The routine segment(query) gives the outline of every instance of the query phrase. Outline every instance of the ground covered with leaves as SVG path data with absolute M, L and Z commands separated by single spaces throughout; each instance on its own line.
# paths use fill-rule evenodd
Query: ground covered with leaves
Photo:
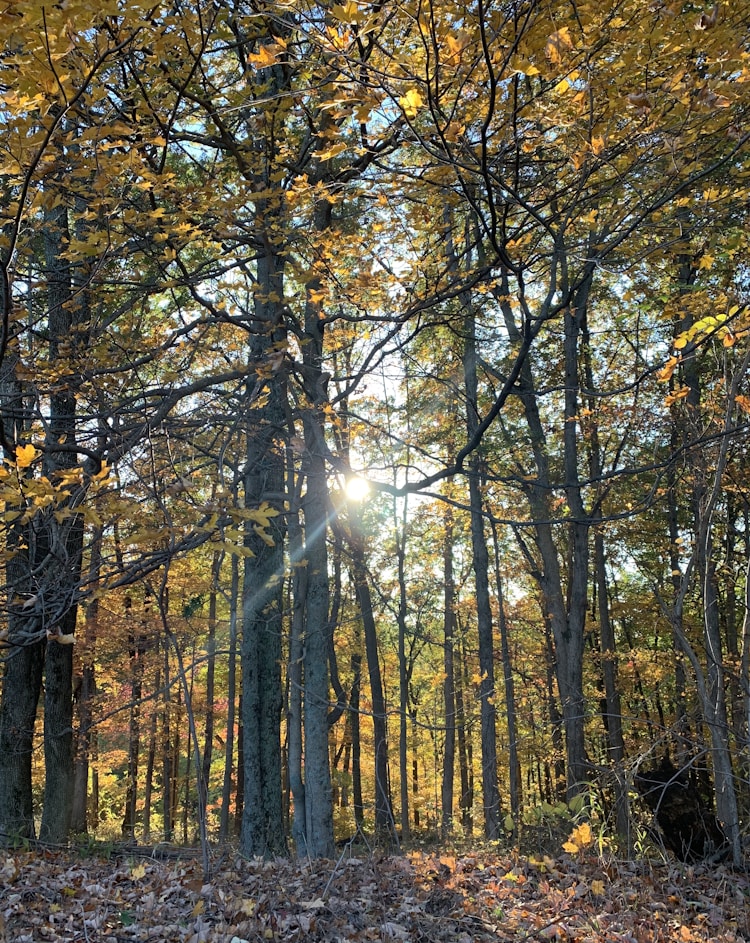
M 417 943 L 521 943 L 533 940 L 584 943 L 698 943 L 729 943 L 750 940 L 750 875 L 719 867 L 626 863 L 572 854 L 558 859 L 494 855 L 489 853 L 351 857 L 345 852 L 338 861 L 311 862 L 228 859 L 214 862 L 214 874 L 206 881 L 200 861 L 182 857 L 165 860 L 132 855 L 115 856 L 108 860 L 31 851 L 0 854 L 0 942 L 75 941 L 79 943 L 236 943 L 262 941 L 341 943 L 348 941 L 413 941 Z

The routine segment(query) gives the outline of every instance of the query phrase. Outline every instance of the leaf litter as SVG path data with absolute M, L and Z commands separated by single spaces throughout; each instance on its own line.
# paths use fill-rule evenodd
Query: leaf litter
M 199 859 L 159 860 L 145 857 L 79 858 L 69 853 L 0 852 L 0 943 L 230 943 L 383 941 L 387 943 L 523 943 L 529 941 L 560 943 L 733 943 L 750 940 L 750 877 L 722 866 L 705 867 L 609 861 L 593 856 L 525 857 L 479 852 L 461 855 L 416 853 L 397 856 L 342 857 L 337 861 L 247 860 L 239 858 L 216 865 L 211 880 L 205 881 Z

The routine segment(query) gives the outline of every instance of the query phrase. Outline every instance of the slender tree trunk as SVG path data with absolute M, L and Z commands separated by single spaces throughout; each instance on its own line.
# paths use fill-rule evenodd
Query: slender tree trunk
M 80 658 L 80 680 L 77 685 L 76 710 L 77 715 L 75 743 L 73 797 L 71 820 L 71 831 L 75 834 L 86 834 L 88 822 L 88 800 L 93 704 L 96 693 L 95 654 L 100 604 L 99 597 L 95 593 L 86 609 L 84 627 L 85 631 Z M 101 566 L 102 528 L 97 528 L 92 535 L 88 574 L 88 586 L 95 591 L 98 586 Z
M 362 786 L 361 763 L 360 706 L 360 698 L 362 667 L 362 655 L 356 652 L 352 655 L 351 664 L 353 675 L 351 692 L 349 701 L 350 705 L 349 715 L 352 741 L 352 788 L 355 823 L 357 831 L 361 831 L 364 826 L 364 807 Z
M 475 580 L 477 623 L 479 645 L 481 750 L 482 758 L 482 785 L 485 838 L 492 840 L 501 837 L 500 804 L 497 756 L 493 625 L 489 589 L 489 560 L 484 530 L 484 512 L 481 488 L 481 457 L 477 451 L 470 458 L 468 471 L 471 531 L 472 561 Z M 476 322 L 472 307 L 468 303 L 464 323 L 465 340 L 464 357 L 464 379 L 467 399 L 466 408 L 467 438 L 471 439 L 475 434 L 479 423 Z
M 239 561 L 237 555 L 232 555 L 231 562 L 230 610 L 229 619 L 229 643 L 227 697 L 227 723 L 225 745 L 224 769 L 219 834 L 220 841 L 226 842 L 230 834 L 230 815 L 232 780 L 234 765 L 235 721 L 237 714 L 236 670 L 238 609 L 240 591 L 239 584 Z
M 389 767 L 385 700 L 379 658 L 377 632 L 367 572 L 361 522 L 358 508 L 350 504 L 350 518 L 351 522 L 350 543 L 354 584 L 363 625 L 372 703 L 374 744 L 375 798 L 375 829 L 380 838 L 395 838 L 394 821 L 390 795 Z
M 471 836 L 473 829 L 473 785 L 471 781 L 471 750 L 470 739 L 467 735 L 467 716 L 464 692 L 466 688 L 464 681 L 467 672 L 463 650 L 460 649 L 461 656 L 459 670 L 453 673 L 455 677 L 456 719 L 457 724 L 456 735 L 458 747 L 459 777 L 461 793 L 459 799 L 459 806 L 461 813 L 461 823 L 465 836 Z
M 146 645 L 146 620 L 150 600 L 148 596 L 144 602 L 144 617 L 142 623 L 129 633 L 129 654 L 131 687 L 130 704 L 128 762 L 125 808 L 122 826 L 122 835 L 127 840 L 134 840 L 137 818 L 138 780 L 141 738 L 141 705 L 143 689 L 144 660 Z M 126 598 L 127 616 L 129 620 L 133 619 L 130 597 Z
M 151 808 L 154 792 L 154 775 L 157 753 L 158 711 L 155 705 L 151 711 L 149 726 L 147 758 L 144 782 L 143 840 L 147 843 L 150 839 L 152 827 L 151 816 Z M 154 690 L 158 692 L 160 681 L 160 669 L 157 669 L 154 681 Z
M 505 708 L 509 746 L 509 795 L 511 814 L 513 821 L 513 838 L 517 837 L 520 825 L 521 803 L 521 775 L 518 745 L 515 688 L 510 651 L 508 627 L 505 611 L 504 591 L 500 567 L 500 548 L 496 523 L 492 522 L 493 545 L 495 561 L 495 580 L 497 588 L 498 612 L 498 625 L 500 634 L 502 665 L 503 663 Z
M 409 841 L 411 829 L 409 810 L 409 749 L 408 726 L 409 690 L 410 671 L 406 651 L 407 628 L 406 539 L 406 529 L 408 505 L 404 498 L 402 519 L 399 526 L 397 515 L 397 508 L 394 500 L 394 522 L 396 530 L 396 550 L 399 593 L 397 615 L 398 638 L 399 692 L 399 750 L 400 812 L 400 821 L 403 841 Z
M 214 693 L 215 679 L 217 612 L 217 602 L 219 590 L 219 583 L 224 556 L 222 552 L 214 551 L 211 572 L 211 584 L 209 600 L 206 676 L 206 702 L 201 776 L 198 784 L 202 794 L 200 800 L 203 810 L 207 808 L 208 803 L 211 768 L 213 757 L 213 747 L 215 723 Z
M 726 684 L 715 568 L 713 556 L 713 519 L 726 471 L 729 444 L 737 430 L 736 399 L 750 364 L 750 353 L 746 353 L 732 374 L 725 370 L 726 402 L 722 437 L 719 441 L 715 467 L 709 471 L 704 449 L 690 448 L 687 453 L 691 457 L 692 487 L 691 499 L 695 539 L 691 563 L 697 577 L 703 613 L 703 645 L 706 662 L 705 671 L 682 628 L 682 607 L 691 577 L 690 568 L 682 576 L 680 588 L 669 613 L 673 628 L 682 649 L 691 662 L 695 674 L 703 716 L 709 731 L 713 764 L 716 810 L 731 850 L 733 864 L 739 865 L 742 855 L 737 795 L 732 763 L 726 695 Z M 686 357 L 682 365 L 682 375 L 688 391 L 685 400 L 686 419 L 683 430 L 691 444 L 699 441 L 702 433 L 701 403 L 702 393 L 697 357 Z M 680 271 L 681 285 L 688 286 L 694 274 L 685 262 Z M 682 323 L 680 329 L 688 327 L 689 323 Z M 685 315 L 688 320 L 693 316 L 689 313 Z
M 454 653 L 455 623 L 455 583 L 453 569 L 453 546 L 454 538 L 453 511 L 451 505 L 446 505 L 444 513 L 443 557 L 444 604 L 443 609 L 444 641 L 444 673 L 445 677 L 443 685 L 445 717 L 445 735 L 443 771 L 441 787 L 441 832 L 443 839 L 447 838 L 453 827 L 454 783 L 456 740 L 456 703 Z
M 624 767 L 625 751 L 622 724 L 622 711 L 617 679 L 616 641 L 610 613 L 606 561 L 603 536 L 597 531 L 594 538 L 595 576 L 598 594 L 602 672 L 603 676 L 606 711 L 606 727 L 608 747 L 608 759 L 614 775 L 615 811 L 615 821 L 617 832 L 622 838 L 630 835 L 630 824 L 628 790 Z
M 244 727 L 242 719 L 244 715 L 243 706 L 243 696 L 240 689 L 238 704 L 237 758 L 237 780 L 235 794 L 234 834 L 239 838 L 241 834 L 242 824 L 244 813 L 245 782 L 244 737 Z
M 518 385 L 518 394 L 522 403 L 535 465 L 535 480 L 524 482 L 540 564 L 534 566 L 534 574 L 542 591 L 544 615 L 552 630 L 555 650 L 555 668 L 565 736 L 567 796 L 568 800 L 584 789 L 590 772 L 585 749 L 585 702 L 583 690 L 583 658 L 589 575 L 588 571 L 590 518 L 584 507 L 579 468 L 579 382 L 580 338 L 585 326 L 589 291 L 594 270 L 591 265 L 565 313 L 563 349 L 564 363 L 563 456 L 564 478 L 558 487 L 563 488 L 569 510 L 565 544 L 560 553 L 552 522 L 555 517 L 551 501 L 553 487 L 546 435 L 540 413 L 531 359 L 527 357 L 522 367 Z M 518 333 L 510 306 L 503 304 L 506 325 L 517 339 Z M 560 555 L 567 557 L 567 580 L 563 581 Z
M 170 747 L 172 776 L 169 800 L 170 804 L 170 820 L 172 824 L 173 833 L 177 832 L 179 823 L 180 803 L 181 768 L 181 753 L 183 722 L 182 699 L 182 687 L 178 685 L 174 702 L 173 724 L 172 728 L 173 732 L 172 741 Z M 179 671 L 177 677 L 179 682 Z
M 163 837 L 165 842 L 170 843 L 173 838 L 172 799 L 173 779 L 177 772 L 173 769 L 172 752 L 171 727 L 172 700 L 171 683 L 171 672 L 169 654 L 169 647 L 165 638 L 163 642 L 164 648 L 164 702 L 162 711 L 161 730 L 162 790 L 163 822 Z
M 409 712 L 411 723 L 411 775 L 413 818 L 415 829 L 419 829 L 421 825 L 420 804 L 419 800 L 420 790 L 419 761 L 419 743 L 417 717 L 418 713 L 416 704 L 413 704 Z

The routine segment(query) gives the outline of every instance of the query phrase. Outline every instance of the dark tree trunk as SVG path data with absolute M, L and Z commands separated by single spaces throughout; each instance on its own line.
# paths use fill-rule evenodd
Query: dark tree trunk
M 361 764 L 360 707 L 360 696 L 362 669 L 362 657 L 358 652 L 352 655 L 351 663 L 353 675 L 350 702 L 349 720 L 350 724 L 352 744 L 352 781 L 353 807 L 356 827 L 359 832 L 364 827 L 364 807 L 362 787 Z
M 228 840 L 230 833 L 230 815 L 233 765 L 234 763 L 235 721 L 237 714 L 236 670 L 238 609 L 239 597 L 239 561 L 236 555 L 231 556 L 231 577 L 230 600 L 227 699 L 227 722 L 225 746 L 224 767 L 219 835 L 220 841 L 224 842 Z
M 489 588 L 489 559 L 484 529 L 484 512 L 481 485 L 481 456 L 476 451 L 470 458 L 468 471 L 471 529 L 472 560 L 475 580 L 477 623 L 479 646 L 479 667 L 481 678 L 479 686 L 482 769 L 482 785 L 485 839 L 494 840 L 501 836 L 500 803 L 497 756 L 493 626 Z M 476 320 L 469 304 L 465 318 L 464 379 L 467 399 L 466 408 L 467 439 L 471 440 L 476 433 L 479 423 Z
M 37 531 L 35 567 L 44 573 L 44 582 L 56 596 L 53 616 L 44 618 L 43 630 L 52 640 L 47 646 L 45 662 L 44 717 L 45 787 L 40 839 L 56 843 L 66 842 L 69 836 L 73 797 L 73 667 L 72 646 L 53 639 L 71 639 L 75 633 L 82 562 L 83 522 L 79 514 L 73 514 L 60 520 L 47 510 L 32 523 Z M 88 320 L 88 302 L 84 272 L 75 277 L 66 256 L 70 237 L 66 206 L 62 204 L 45 212 L 44 240 L 49 308 L 48 323 L 51 365 L 63 356 L 63 345 L 72 345 L 74 350 L 86 341 L 81 329 Z M 76 441 L 76 379 L 72 376 L 65 385 L 54 386 L 49 395 L 49 422 L 45 440 L 43 472 L 51 481 L 56 473 L 76 467 L 78 459 L 74 446 Z
M 464 692 L 466 688 L 465 681 L 467 670 L 463 649 L 461 649 L 461 657 L 459 669 L 455 674 L 456 719 L 457 723 L 456 733 L 458 746 L 459 776 L 461 792 L 459 799 L 459 806 L 461 813 L 461 826 L 466 836 L 471 836 L 473 829 L 473 794 L 471 744 L 470 739 L 467 735 L 468 721 L 466 710 Z
M 407 503 L 404 498 L 402 519 L 399 525 L 397 517 L 397 508 L 394 500 L 394 522 L 396 533 L 397 572 L 399 591 L 397 615 L 398 637 L 399 691 L 399 750 L 400 822 L 403 841 L 409 841 L 411 829 L 409 810 L 410 805 L 409 788 L 409 750 L 408 723 L 410 667 L 407 658 L 407 606 L 406 559 L 406 539 Z
M 278 370 L 263 381 L 261 392 L 266 398 L 264 403 L 249 406 L 247 416 L 247 464 L 244 479 L 245 507 L 258 508 L 265 503 L 278 513 L 270 519 L 269 542 L 259 536 L 252 521 L 248 521 L 244 544 L 254 554 L 244 560 L 242 656 L 242 691 L 244 766 L 244 798 L 240 850 L 249 857 L 282 854 L 286 851 L 282 803 L 280 724 L 282 707 L 281 669 L 283 620 L 284 530 L 283 522 L 285 485 L 284 457 L 280 440 L 285 426 L 285 388 L 283 378 Z M 269 247 L 257 263 L 259 292 L 256 296 L 250 353 L 254 371 L 285 338 L 281 329 L 283 286 L 283 264 L 269 240 Z
M 151 814 L 151 808 L 154 792 L 154 774 L 156 762 L 157 750 L 158 716 L 158 710 L 154 706 L 151 711 L 149 726 L 148 745 L 146 767 L 144 781 L 143 840 L 148 843 L 150 839 L 152 829 Z M 157 669 L 154 681 L 154 690 L 158 691 L 160 680 L 160 670 Z
M 173 779 L 177 773 L 173 767 L 171 743 L 171 715 L 172 709 L 171 686 L 171 675 L 168 644 L 164 639 L 164 703 L 162 711 L 161 728 L 162 790 L 163 822 L 163 840 L 168 843 L 173 839 L 172 795 L 173 787 Z
M 215 726 L 214 692 L 215 680 L 217 613 L 217 601 L 224 553 L 215 552 L 212 563 L 208 621 L 208 633 L 206 659 L 206 701 L 202 763 L 198 785 L 201 795 L 199 806 L 205 810 L 208 805 L 211 767 L 213 756 L 213 746 Z
M 137 818 L 138 780 L 140 753 L 141 729 L 140 723 L 143 682 L 146 630 L 145 624 L 141 624 L 128 634 L 131 689 L 129 729 L 128 764 L 125 807 L 121 831 L 124 839 L 132 841 L 135 837 Z M 130 621 L 134 617 L 129 597 L 125 600 L 128 605 L 127 616 Z M 149 603 L 148 596 L 144 604 L 144 622 Z
M 451 506 L 446 504 L 444 522 L 443 547 L 443 575 L 444 589 L 443 612 L 444 638 L 444 671 L 445 679 L 443 684 L 445 724 L 444 761 L 441 788 L 441 834 L 445 840 L 453 829 L 454 781 L 456 742 L 456 701 L 454 655 L 455 625 L 455 585 L 453 569 L 453 546 L 454 538 L 453 515 Z
M 293 807 L 291 834 L 297 854 L 301 856 L 306 854 L 307 838 L 305 787 L 303 771 L 303 687 L 304 627 L 307 598 L 307 567 L 300 565 L 305 556 L 302 529 L 299 518 L 300 511 L 297 489 L 291 481 L 287 492 L 294 496 L 288 519 L 288 539 L 290 558 L 295 564 L 292 569 L 292 614 L 290 623 L 289 656 L 287 679 L 289 688 L 288 701 L 287 730 L 289 783 Z M 293 478 L 290 462 L 288 477 Z

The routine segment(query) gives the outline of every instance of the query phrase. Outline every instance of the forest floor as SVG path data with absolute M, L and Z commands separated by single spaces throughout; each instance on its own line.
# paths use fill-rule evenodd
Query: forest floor
M 618 862 L 594 856 L 522 857 L 479 852 L 462 854 L 418 853 L 390 856 L 347 857 L 325 862 L 217 860 L 213 877 L 206 882 L 199 859 L 160 860 L 135 855 L 94 858 L 38 851 L 0 852 L 0 943 L 45 943 L 52 940 L 97 943 L 236 943 L 260 941 L 342 943 L 349 941 L 413 941 L 419 943 L 520 943 L 527 941 L 568 941 L 578 943 L 732 943 L 750 940 L 750 875 L 718 866 Z

